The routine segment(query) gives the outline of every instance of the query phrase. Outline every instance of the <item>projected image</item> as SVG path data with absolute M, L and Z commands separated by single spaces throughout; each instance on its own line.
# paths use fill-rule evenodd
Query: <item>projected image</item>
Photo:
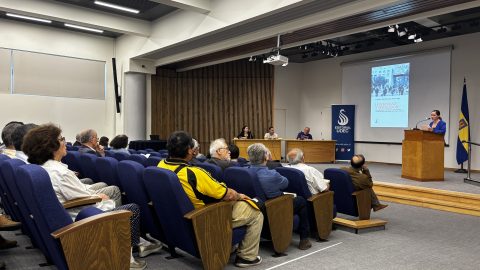
M 371 127 L 408 127 L 409 77 L 410 67 L 410 63 L 402 63 L 393 65 L 374 67 L 371 70 Z

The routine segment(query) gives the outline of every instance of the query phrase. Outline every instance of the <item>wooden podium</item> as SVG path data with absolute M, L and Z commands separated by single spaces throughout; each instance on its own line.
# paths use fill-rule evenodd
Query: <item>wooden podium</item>
M 290 140 L 285 140 L 286 144 L 286 154 L 293 148 L 297 148 L 301 149 L 304 153 L 305 163 L 322 163 L 326 162 L 335 163 L 335 154 L 336 140 L 296 140 L 292 139 Z
M 247 148 L 251 145 L 255 143 L 261 143 L 265 145 L 271 152 L 273 161 L 274 160 L 281 160 L 281 140 L 279 139 L 272 140 L 262 139 L 234 139 L 234 144 L 239 148 L 240 156 L 248 160 Z
M 442 135 L 427 131 L 417 130 L 405 130 L 405 136 L 402 145 L 402 173 L 401 177 L 413 180 L 422 181 L 444 181 L 444 136 Z

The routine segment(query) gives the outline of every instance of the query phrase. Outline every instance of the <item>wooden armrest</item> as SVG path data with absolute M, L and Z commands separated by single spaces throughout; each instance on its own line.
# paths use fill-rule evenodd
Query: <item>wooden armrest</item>
M 352 193 L 352 195 L 356 197 L 357 205 L 357 210 L 359 215 L 359 219 L 362 220 L 366 220 L 370 219 L 371 207 L 371 194 L 372 190 L 373 189 L 369 188 L 367 189 L 359 190 Z
M 282 195 L 272 199 L 267 200 L 265 203 L 266 212 L 272 241 L 275 252 L 280 253 L 284 253 L 290 244 L 291 242 L 293 230 L 293 201 L 294 197 L 291 195 Z
M 94 204 L 103 200 L 98 196 L 89 196 L 91 197 L 87 197 L 76 199 L 70 200 L 63 203 L 64 208 L 67 209 L 82 206 Z
M 197 246 L 204 269 L 223 269 L 228 262 L 232 243 L 232 202 L 220 202 L 218 203 L 210 204 L 202 208 L 194 210 L 184 215 L 185 218 L 191 220 L 196 239 Z M 243 202 L 235 202 L 239 204 Z
M 333 219 L 333 203 L 334 191 L 326 191 L 328 192 L 318 193 L 311 196 L 308 200 L 312 205 L 318 235 L 320 239 L 326 240 L 331 232 Z
M 87 269 L 120 269 L 125 270 L 129 269 L 130 261 L 131 243 L 130 234 L 130 221 L 131 211 L 121 210 L 105 213 L 93 216 L 68 225 L 50 234 L 56 239 L 59 239 L 64 253 L 68 268 L 72 270 Z

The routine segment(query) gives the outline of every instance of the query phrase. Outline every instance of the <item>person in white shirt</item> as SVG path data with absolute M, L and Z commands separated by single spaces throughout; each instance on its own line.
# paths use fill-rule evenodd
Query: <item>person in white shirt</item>
M 23 152 L 28 156 L 28 161 L 33 164 L 41 165 L 48 173 L 55 193 L 60 203 L 64 203 L 65 201 L 93 196 L 98 196 L 103 200 L 93 206 L 105 211 L 124 210 L 130 210 L 133 214 L 130 220 L 132 248 L 138 245 L 140 258 L 161 249 L 161 244 L 154 244 L 146 245 L 140 238 L 140 211 L 138 205 L 134 204 L 118 205 L 106 195 L 102 193 L 97 193 L 81 182 L 73 171 L 69 170 L 67 165 L 62 163 L 61 159 L 67 154 L 65 138 L 61 136 L 61 129 L 53 124 L 45 124 L 31 130 L 25 135 L 22 147 Z M 131 257 L 130 269 L 144 269 L 147 262 L 135 260 Z M 78 207 L 68 210 L 73 220 L 83 207 Z
M 278 139 L 278 135 L 276 132 L 275 134 L 274 127 L 272 126 L 268 128 L 268 132 L 264 135 L 264 139 Z
M 316 194 L 320 192 L 329 191 L 329 180 L 325 179 L 322 173 L 315 168 L 304 163 L 304 154 L 302 150 L 297 148 L 293 148 L 295 149 L 290 150 L 287 155 L 287 159 L 289 163 L 286 167 L 289 167 L 297 169 L 303 172 L 305 176 L 307 183 L 309 189 L 312 194 Z

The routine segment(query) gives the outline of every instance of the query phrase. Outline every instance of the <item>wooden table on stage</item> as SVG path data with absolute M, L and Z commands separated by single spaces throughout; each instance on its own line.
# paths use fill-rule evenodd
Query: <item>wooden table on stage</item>
M 402 178 L 420 181 L 444 181 L 444 136 L 427 131 L 417 130 L 405 130 L 405 137 L 402 144 Z
M 248 160 L 247 148 L 252 144 L 257 143 L 261 143 L 265 145 L 271 152 L 273 161 L 274 160 L 281 160 L 281 140 L 278 139 L 276 140 L 254 139 L 234 139 L 234 144 L 239 148 L 240 152 L 240 157 L 242 157 Z
M 293 148 L 297 148 L 301 149 L 304 153 L 305 161 L 307 163 L 319 163 L 328 162 L 335 163 L 335 152 L 336 140 L 285 140 L 286 154 Z

